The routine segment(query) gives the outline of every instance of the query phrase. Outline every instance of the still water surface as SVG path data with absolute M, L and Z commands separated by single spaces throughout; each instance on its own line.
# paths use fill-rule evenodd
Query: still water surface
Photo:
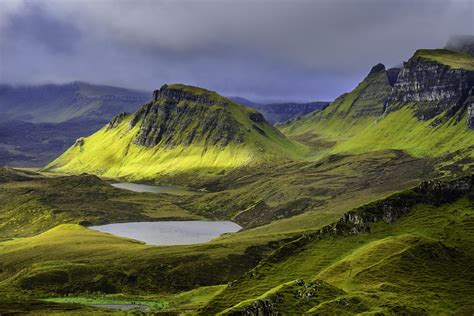
M 111 185 L 117 188 L 129 190 L 137 192 L 163 193 L 178 195 L 194 195 L 199 192 L 189 190 L 185 188 L 174 186 L 157 186 L 141 184 L 131 183 L 115 183 Z
M 175 245 L 192 244 L 206 242 L 217 237 L 222 234 L 227 233 L 236 232 L 240 230 L 240 226 L 230 221 L 163 221 L 159 222 L 143 222 L 123 223 L 111 224 L 89 227 L 102 232 L 109 233 L 120 236 L 139 240 L 151 245 Z

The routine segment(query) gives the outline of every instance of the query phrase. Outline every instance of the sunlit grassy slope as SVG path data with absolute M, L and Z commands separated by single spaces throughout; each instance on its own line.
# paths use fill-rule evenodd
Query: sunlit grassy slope
M 75 173 L 88 172 L 113 177 L 125 177 L 131 179 L 156 178 L 161 175 L 167 174 L 196 172 L 202 174 L 214 174 L 245 165 L 254 164 L 268 160 L 283 160 L 298 157 L 305 152 L 305 147 L 289 140 L 276 129 L 265 122 L 253 122 L 249 117 L 255 111 L 235 103 L 207 90 L 181 85 L 170 85 L 174 89 L 192 93 L 198 96 L 205 95 L 214 103 L 210 105 L 184 100 L 177 104 L 177 108 L 184 107 L 195 112 L 203 113 L 205 118 L 209 116 L 215 117 L 219 120 L 228 120 L 229 125 L 243 135 L 243 141 L 233 141 L 223 146 L 212 145 L 207 141 L 198 139 L 189 144 L 182 140 L 190 138 L 189 133 L 202 130 L 205 123 L 197 119 L 190 123 L 194 126 L 183 126 L 172 135 L 172 142 L 178 144 L 173 146 L 161 143 L 153 147 L 147 147 L 135 144 L 134 139 L 139 133 L 143 118 L 137 125 L 130 124 L 135 115 L 129 115 L 123 119 L 117 127 L 111 128 L 106 126 L 96 133 L 73 146 L 61 156 L 46 167 L 55 171 Z M 179 117 L 170 119 L 180 120 L 184 119 Z
M 424 58 L 443 64 L 447 65 L 454 69 L 459 69 L 474 70 L 474 58 L 471 56 L 463 53 L 442 49 L 428 50 L 430 49 L 420 49 L 415 53 L 415 57 L 419 57 Z
M 441 158 L 448 154 L 459 152 L 464 158 L 473 159 L 474 131 L 467 126 L 467 111 L 462 107 L 456 115 L 442 113 L 432 119 L 423 121 L 416 118 L 416 111 L 418 107 L 423 106 L 424 102 L 414 102 L 406 104 L 391 104 L 396 110 L 384 114 L 383 107 L 390 92 L 389 86 L 380 79 L 376 81 L 374 76 L 368 76 L 352 92 L 342 95 L 322 111 L 317 111 L 297 120 L 288 123 L 279 127 L 285 134 L 313 146 L 317 157 L 329 154 L 342 153 L 358 153 L 386 149 L 404 150 L 415 157 L 434 157 Z M 412 58 L 425 58 L 456 69 L 474 70 L 474 58 L 467 55 L 446 50 L 418 50 Z M 358 109 L 368 107 L 361 100 L 368 99 L 364 94 L 378 94 L 380 98 L 372 98 L 383 110 L 379 112 L 369 112 L 367 116 L 355 115 L 354 108 Z M 437 106 L 432 102 L 429 106 Z

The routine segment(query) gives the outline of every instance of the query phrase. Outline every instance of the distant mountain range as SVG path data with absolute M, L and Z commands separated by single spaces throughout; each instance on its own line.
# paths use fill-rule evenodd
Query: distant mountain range
M 241 97 L 233 96 L 228 98 L 232 100 L 243 105 L 251 107 L 257 110 L 263 114 L 267 121 L 273 124 L 278 123 L 283 123 L 291 119 L 299 117 L 307 114 L 316 110 L 322 109 L 330 103 L 326 101 L 319 101 L 303 103 L 293 102 L 271 103 L 257 103 Z
M 81 82 L 75 82 L 61 85 L 52 84 L 33 86 L 22 86 L 0 85 L 0 114 L 2 118 L 14 119 L 36 123 L 61 123 L 71 120 L 108 121 L 118 112 L 136 109 L 139 105 L 149 99 L 150 95 L 146 92 L 114 87 L 101 85 L 97 85 Z
M 133 111 L 151 97 L 149 93 L 121 88 L 77 82 L 59 85 L 52 84 L 33 86 L 22 86 L 0 85 L 0 165 L 20 166 L 25 167 L 44 165 L 56 157 L 75 141 L 80 136 L 88 135 L 94 132 L 106 123 L 117 113 L 124 111 Z

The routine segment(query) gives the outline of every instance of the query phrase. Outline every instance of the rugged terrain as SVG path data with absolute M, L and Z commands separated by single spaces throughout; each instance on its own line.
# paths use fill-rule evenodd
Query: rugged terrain
M 363 152 L 386 149 L 401 149 L 416 157 L 431 157 L 447 161 L 441 168 L 449 169 L 449 165 L 461 161 L 465 168 L 472 168 L 474 136 L 472 122 L 474 58 L 464 54 L 446 50 L 419 50 L 406 62 L 394 81 L 389 81 L 391 69 L 387 71 L 381 66 L 376 66 L 366 78 L 351 92 L 340 97 L 322 111 L 318 111 L 282 126 L 282 131 L 293 138 L 308 144 L 313 144 L 317 149 L 316 154 L 322 156 L 327 154 Z

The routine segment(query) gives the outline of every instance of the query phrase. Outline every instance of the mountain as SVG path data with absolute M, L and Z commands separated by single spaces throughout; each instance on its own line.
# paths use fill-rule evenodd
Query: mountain
M 375 66 L 366 78 L 352 91 L 338 98 L 322 111 L 312 113 L 300 119 L 295 120 L 281 127 L 282 131 L 293 138 L 319 147 L 319 155 L 330 153 L 352 153 L 391 149 L 401 149 L 416 157 L 429 157 L 446 160 L 450 162 L 459 161 L 472 166 L 474 162 L 473 148 L 474 140 L 474 109 L 473 105 L 474 97 L 473 87 L 474 83 L 474 58 L 466 54 L 447 50 L 418 50 L 403 66 L 401 70 L 387 70 L 381 65 Z
M 33 86 L 22 86 L 0 85 L 0 114 L 2 118 L 14 119 L 37 123 L 59 123 L 68 121 L 73 119 L 90 120 L 108 120 L 116 114 L 122 111 L 132 110 L 149 99 L 149 95 L 145 92 L 101 85 L 97 85 L 81 82 L 72 82 L 74 83 L 59 85 L 52 84 Z
M 316 110 L 319 110 L 325 107 L 329 102 L 321 101 L 312 102 L 304 103 L 290 102 L 278 103 L 267 103 L 269 104 L 256 103 L 247 99 L 240 97 L 230 97 L 229 99 L 246 106 L 251 107 L 257 110 L 263 114 L 266 120 L 272 124 L 285 122 L 291 119 L 299 117 L 307 114 Z
M 303 314 L 472 315 L 473 305 L 474 215 L 472 58 L 462 53 L 445 50 L 419 50 L 399 69 L 376 64 L 354 90 L 341 96 L 325 108 L 278 126 L 288 137 L 266 122 L 261 114 L 205 89 L 181 85 L 166 85 L 153 93 L 152 99 L 132 114 L 124 112 L 117 115 L 91 137 L 78 139 L 73 147 L 46 168 L 55 172 L 90 173 L 133 180 L 157 180 L 163 183 L 182 183 L 200 190 L 191 195 L 141 193 L 115 188 L 106 180 L 93 175 L 55 175 L 0 168 L 0 311 L 6 314 L 27 312 L 46 314 L 52 311 L 84 314 L 105 311 L 89 305 L 117 304 L 122 306 L 137 305 L 156 313 L 212 315 L 299 315 Z M 225 234 L 207 243 L 167 246 L 155 246 L 93 229 L 95 225 L 143 221 L 192 220 L 230 220 L 244 227 L 240 232 Z
M 28 167 L 36 167 L 43 166 L 55 158 L 72 144 L 78 137 L 91 134 L 96 131 L 108 121 L 117 113 L 124 111 L 132 111 L 149 99 L 149 95 L 143 92 L 114 87 L 97 85 L 80 82 L 75 82 L 70 84 L 58 85 L 18 86 L 0 85 L 0 165 Z
M 142 178 L 156 178 L 157 176 L 183 173 L 194 174 L 215 174 L 246 165 L 277 159 L 283 160 L 296 157 L 305 150 L 304 147 L 289 140 L 275 128 L 268 124 L 260 113 L 223 97 L 212 91 L 180 84 L 165 85 L 154 92 L 153 100 L 145 104 L 134 114 L 124 112 L 118 115 L 99 131 L 87 138 L 78 139 L 75 144 L 57 159 L 48 165 L 46 169 L 55 171 L 76 173 L 87 172 L 113 177 Z

